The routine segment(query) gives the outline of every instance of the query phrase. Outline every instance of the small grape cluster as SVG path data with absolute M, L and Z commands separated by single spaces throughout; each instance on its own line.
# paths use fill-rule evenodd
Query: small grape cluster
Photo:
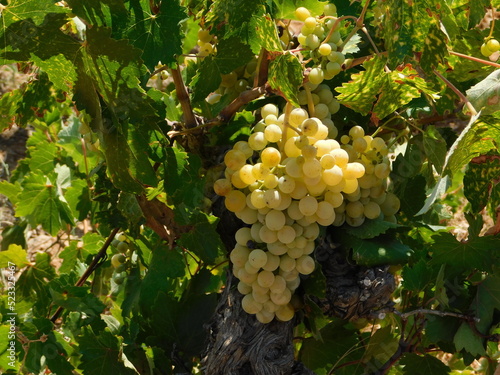
M 482 44 L 480 50 L 482 55 L 486 57 L 489 57 L 500 50 L 500 42 L 493 38 L 489 38 L 486 42 Z
M 334 4 L 326 4 L 324 8 L 324 17 L 319 18 L 312 16 L 307 8 L 301 7 L 297 8 L 295 12 L 296 18 L 305 23 L 297 37 L 302 49 L 311 50 L 311 58 L 315 61 L 315 66 L 310 70 L 308 78 L 311 83 L 315 84 L 319 84 L 324 80 L 330 80 L 339 73 L 345 60 L 345 56 L 339 49 L 343 42 L 339 29 L 339 24 L 337 21 L 337 11 Z
M 117 284 L 122 284 L 127 276 L 127 260 L 130 258 L 131 252 L 130 246 L 127 237 L 124 233 L 118 233 L 113 240 L 111 244 L 118 252 L 111 257 L 111 265 L 113 266 L 114 270 L 112 277 L 113 281 Z
M 210 34 L 209 30 L 207 30 L 200 28 L 198 31 L 198 37 L 197 44 L 199 47 L 199 51 L 197 54 L 198 57 L 205 57 L 210 55 L 216 52 L 216 45 L 215 47 L 216 41 L 214 35 Z
M 239 141 L 224 156 L 225 176 L 214 183 L 215 194 L 225 197 L 225 206 L 247 225 L 236 232 L 236 245 L 230 254 L 234 275 L 239 279 L 238 290 L 243 294 L 242 307 L 248 314 L 254 314 L 260 322 L 267 323 L 276 318 L 282 321 L 289 321 L 295 315 L 291 297 L 300 283 L 300 274 L 307 275 L 315 270 L 315 262 L 312 256 L 315 247 L 314 242 L 320 232 L 319 226 L 341 225 L 345 222 L 351 225 L 361 225 L 365 218 L 375 218 L 386 214 L 393 214 L 392 210 L 382 210 L 383 204 L 389 195 L 383 180 L 388 176 L 387 148 L 383 139 L 365 136 L 362 127 L 355 127 L 342 145 L 337 141 L 328 137 L 329 129 L 319 118 L 311 117 L 303 108 L 295 108 L 285 117 L 274 104 L 267 104 L 261 110 L 262 120 L 257 123 L 247 141 Z M 370 177 L 363 179 L 368 168 Z

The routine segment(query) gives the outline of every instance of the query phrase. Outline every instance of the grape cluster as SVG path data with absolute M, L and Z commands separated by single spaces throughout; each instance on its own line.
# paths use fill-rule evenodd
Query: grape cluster
M 113 240 L 111 244 L 118 252 L 111 257 L 111 264 L 114 269 L 112 277 L 113 281 L 117 284 L 122 284 L 127 276 L 126 267 L 127 269 L 127 261 L 131 255 L 131 251 L 129 243 L 127 238 L 124 233 L 118 233 Z
M 199 51 L 197 54 L 198 57 L 205 57 L 210 55 L 216 52 L 216 45 L 215 47 L 216 41 L 214 35 L 210 34 L 209 30 L 207 30 L 200 28 L 198 31 L 198 37 L 197 44 L 199 47 Z
M 221 96 L 227 95 L 228 100 L 233 100 L 242 92 L 246 90 L 252 86 L 254 77 L 256 73 L 257 62 L 257 58 L 253 58 L 251 61 L 230 73 L 221 75 L 221 83 L 218 89 L 207 97 L 206 100 L 209 104 L 214 104 L 220 101 Z
M 303 7 L 296 8 L 295 14 L 296 18 L 305 23 L 297 37 L 302 49 L 310 50 L 311 57 L 315 63 L 315 67 L 310 70 L 308 78 L 311 83 L 315 84 L 319 84 L 324 80 L 330 80 L 339 73 L 345 60 L 345 56 L 339 49 L 343 42 L 339 30 L 339 23 L 337 23 L 337 11 L 334 4 L 326 4 L 324 8 L 324 16 L 320 18 L 311 16 L 309 10 Z
M 482 44 L 480 50 L 482 55 L 486 57 L 489 57 L 500 50 L 500 42 L 493 38 L 491 38 Z
M 394 214 L 392 206 L 385 211 L 381 210 L 389 195 L 383 180 L 388 176 L 387 147 L 382 139 L 365 136 L 362 127 L 355 127 L 342 145 L 337 141 L 327 137 L 331 130 L 319 118 L 311 117 L 303 108 L 295 108 L 285 117 L 274 104 L 267 104 L 261 110 L 262 120 L 256 124 L 247 141 L 239 141 L 224 156 L 225 176 L 214 183 L 214 189 L 217 194 L 225 197 L 225 206 L 247 225 L 236 232 L 236 245 L 230 254 L 234 275 L 239 279 L 238 290 L 243 294 L 242 307 L 248 314 L 254 314 L 260 322 L 267 323 L 276 318 L 282 321 L 289 321 L 294 315 L 294 309 L 291 303 L 292 295 L 300 283 L 300 274 L 307 275 L 315 270 L 315 262 L 312 256 L 315 247 L 314 241 L 320 234 L 320 226 L 341 225 L 345 222 L 351 225 L 360 225 L 365 219 Z

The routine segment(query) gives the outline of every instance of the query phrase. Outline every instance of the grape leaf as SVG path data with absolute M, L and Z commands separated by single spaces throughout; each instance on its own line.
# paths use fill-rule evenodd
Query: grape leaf
M 472 28 L 479 24 L 484 17 L 485 16 L 486 8 L 490 7 L 490 0 L 476 0 L 472 1 L 472 0 L 468 2 L 468 6 L 470 7 L 469 20 L 469 28 Z
M 487 355 L 481 338 L 473 332 L 469 324 L 467 323 L 462 323 L 456 333 L 453 340 L 457 352 L 464 350 L 474 356 L 482 356 Z
M 445 193 L 451 184 L 451 180 L 449 176 L 441 177 L 433 188 L 429 196 L 425 199 L 425 203 L 423 207 L 414 215 L 416 216 L 421 215 L 427 212 L 432 206 L 435 201 Z
M 41 224 L 45 230 L 55 236 L 64 224 L 68 224 L 73 225 L 73 217 L 70 209 L 67 203 L 60 194 L 57 188 L 48 177 L 41 174 L 37 174 L 31 173 L 23 183 L 24 190 L 19 194 L 19 200 L 16 209 L 16 216 L 21 217 L 26 216 L 35 226 Z
M 273 4 L 275 8 L 275 12 L 273 14 L 275 18 L 292 19 L 296 19 L 295 14 L 295 10 L 299 7 L 303 7 L 307 8 L 310 12 L 312 16 L 318 16 L 323 14 L 325 2 L 317 0 L 273 0 Z
M 431 264 L 447 264 L 456 271 L 461 272 L 476 268 L 483 271 L 491 270 L 493 265 L 498 257 L 495 255 L 498 243 L 498 238 L 494 236 L 476 237 L 471 238 L 467 241 L 463 242 L 458 241 L 451 233 L 438 233 L 433 237 L 434 243 L 430 246 L 433 253 L 432 257 Z
M 205 99 L 209 94 L 217 89 L 222 81 L 220 68 L 218 65 L 214 56 L 208 56 L 204 58 L 198 69 L 196 74 L 193 78 L 191 83 L 193 92 L 192 98 L 193 102 L 198 102 Z
M 251 35 L 249 43 L 254 54 L 258 54 L 261 48 L 263 48 L 269 51 L 279 52 L 283 50 L 276 25 L 273 19 L 267 14 L 260 16 L 256 16 L 251 19 L 250 35 Z
M 467 126 L 456 140 L 449 150 L 445 160 L 445 165 L 443 168 L 443 175 L 452 174 L 458 171 L 473 158 L 482 154 L 486 154 L 493 149 L 497 149 L 500 142 L 500 125 L 496 116 L 487 116 L 479 118 L 480 114 L 472 116 Z
M 151 11 L 149 1 L 141 1 L 142 13 L 133 9 L 136 7 L 131 7 L 134 11 L 134 18 L 129 19 L 134 21 L 128 27 L 125 36 L 132 41 L 133 45 L 143 51 L 141 56 L 151 73 L 160 60 L 162 64 L 164 64 L 174 67 L 177 61 L 177 57 L 182 54 L 182 46 L 183 32 L 179 23 L 186 18 L 185 8 L 181 6 L 179 0 L 161 1 L 160 6 Z
M 385 238 L 382 236 L 374 239 L 366 240 L 360 239 L 352 236 L 348 236 L 346 241 L 347 245 L 351 247 L 353 251 L 353 259 L 357 264 L 367 266 L 374 266 L 382 264 L 399 264 L 406 263 L 413 253 L 413 251 L 406 245 L 393 238 Z
M 476 110 L 480 110 L 483 115 L 492 114 L 500 110 L 500 70 L 495 70 L 484 79 L 466 91 L 467 97 L 470 101 Z
M 13 263 L 19 268 L 23 268 L 28 262 L 26 255 L 26 251 L 20 246 L 15 244 L 11 244 L 6 251 L 0 251 L 0 268 L 5 268 L 9 267 Z
M 500 177 L 500 157 L 497 155 L 483 155 L 482 157 L 474 159 L 470 162 L 464 176 L 464 194 L 465 196 L 471 204 L 472 211 L 478 213 L 488 204 L 491 193 L 496 184 L 495 183 Z
M 399 225 L 394 223 L 389 222 L 379 219 L 374 220 L 366 220 L 362 226 L 356 227 L 347 227 L 345 232 L 350 235 L 360 239 L 369 239 L 374 238 L 385 232 L 390 229 L 399 227 Z
M 68 273 L 75 269 L 77 262 L 88 263 L 90 262 L 90 256 L 97 253 L 104 243 L 104 238 L 96 233 L 87 233 L 82 238 L 82 244 L 80 244 L 73 242 L 62 251 L 59 256 L 63 261 L 59 270 L 62 273 Z
M 399 363 L 404 366 L 403 375 L 418 375 L 422 374 L 431 375 L 446 375 L 450 373 L 451 369 L 438 359 L 437 358 L 427 354 L 423 356 L 418 355 L 413 353 L 406 353 Z
M 34 171 L 40 171 L 43 173 L 48 174 L 54 170 L 55 163 L 54 162 L 56 157 L 57 151 L 57 146 L 53 143 L 45 143 L 42 148 L 35 145 L 34 149 L 30 151 L 30 157 L 29 161 L 30 169 Z
M 178 241 L 179 245 L 184 247 L 196 254 L 200 259 L 209 264 L 213 264 L 215 260 L 224 250 L 224 246 L 216 230 L 218 219 L 214 216 L 210 216 L 200 213 L 198 217 L 202 218 L 200 222 L 196 223 L 192 230 L 186 233 L 183 233 Z
M 155 249 L 152 253 L 152 258 L 149 263 L 148 272 L 144 278 L 140 286 L 140 298 L 139 303 L 142 309 L 146 311 L 149 311 L 160 293 L 168 292 L 170 290 L 172 283 L 171 278 L 182 277 L 185 272 L 185 264 L 179 248 L 171 250 L 164 246 Z
M 421 56 L 420 61 L 421 66 L 424 71 L 432 76 L 433 69 L 437 67 L 438 65 L 443 63 L 448 56 L 448 49 L 446 44 L 447 40 L 447 36 L 443 32 L 437 23 L 433 22 L 426 34 Z
M 248 38 L 249 32 L 249 28 L 252 18 L 256 16 L 260 16 L 265 4 L 265 0 L 215 0 L 213 3 L 207 16 L 207 22 L 214 25 L 216 30 L 221 27 L 218 25 L 224 24 L 223 35 L 225 39 L 232 36 L 238 36 L 244 40 Z
M 442 172 L 447 151 L 447 146 L 445 140 L 436 128 L 432 124 L 425 129 L 423 136 L 423 144 L 425 152 L 429 160 L 436 169 L 438 173 Z
M 122 347 L 121 349 L 122 340 L 120 336 L 116 336 L 111 333 L 108 328 L 96 334 L 93 331 L 88 325 L 82 328 L 82 334 L 78 337 L 79 351 L 81 354 L 81 364 L 77 367 L 82 370 L 84 375 L 98 375 L 121 374 L 126 375 L 131 374 L 136 374 L 136 371 L 126 367 L 122 359 Z
M 399 339 L 393 334 L 391 325 L 375 330 L 377 331 L 371 336 L 366 348 L 366 350 L 363 355 L 363 363 L 366 363 L 367 369 L 377 369 L 387 362 L 397 350 L 399 345 Z
M 335 365 L 337 366 L 341 363 L 359 359 L 360 351 L 350 350 L 358 344 L 358 340 L 357 336 L 352 334 L 352 332 L 342 326 L 342 321 L 336 321 L 326 326 L 320 330 L 322 341 L 317 340 L 311 337 L 303 340 L 299 355 L 299 360 L 303 362 L 306 367 L 318 373 L 318 369 L 331 368 Z M 344 339 L 339 340 L 339 336 Z
M 208 56 L 204 58 L 191 83 L 193 91 L 193 101 L 198 101 L 202 100 L 209 94 L 217 89 L 221 82 L 221 74 L 228 74 L 239 67 L 244 65 L 253 58 L 254 55 L 249 46 L 241 42 L 239 38 L 235 37 L 230 37 L 219 42 L 217 46 L 217 52 L 215 56 Z
M 10 92 L 4 93 L 0 98 L 0 132 L 7 128 L 10 128 L 15 122 L 15 118 L 17 113 L 17 109 L 19 104 L 22 100 L 24 88 L 19 88 Z
M 17 202 L 17 197 L 18 195 L 22 190 L 21 186 L 17 183 L 11 183 L 7 181 L 3 180 L 5 181 L 0 181 L 0 194 L 4 195 L 5 196 L 9 199 L 11 203 L 15 205 Z
M 402 270 L 402 274 L 403 284 L 404 288 L 413 291 L 418 292 L 424 289 L 433 279 L 433 275 L 429 271 L 427 263 L 422 259 L 415 264 L 411 266 L 404 266 Z
M 382 78 L 385 74 L 384 69 L 385 59 L 375 57 L 367 61 L 363 65 L 365 71 L 351 75 L 351 81 L 347 83 L 343 83 L 342 87 L 335 88 L 341 94 L 336 97 L 342 104 L 366 116 L 371 110 L 379 92 Z
M 302 66 L 295 55 L 291 54 L 284 54 L 279 56 L 270 62 L 268 81 L 271 87 L 276 90 L 288 101 L 295 107 L 300 107 L 297 96 L 301 84 L 303 80 L 303 71 Z

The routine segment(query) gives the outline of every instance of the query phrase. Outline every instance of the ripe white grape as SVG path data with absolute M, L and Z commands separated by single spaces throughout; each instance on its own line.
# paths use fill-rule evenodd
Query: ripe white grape
M 248 164 L 244 164 L 239 170 L 239 177 L 243 183 L 249 185 L 255 182 L 256 180 L 255 176 L 253 174 L 253 166 Z
M 283 293 L 287 286 L 286 281 L 283 277 L 279 275 L 275 275 L 274 278 L 273 284 L 269 287 L 270 292 L 273 293 L 280 294 L 278 293 Z
M 358 201 L 353 201 L 355 202 L 350 202 L 347 204 L 345 209 L 347 214 L 348 215 L 352 218 L 357 218 L 363 216 L 364 212 L 364 207 L 362 203 Z
M 278 240 L 283 243 L 286 244 L 290 243 L 295 239 L 296 235 L 295 229 L 291 226 L 285 225 L 279 231 L 278 229 L 277 237 L 278 235 Z
M 287 287 L 283 292 L 279 293 L 275 293 L 271 292 L 270 297 L 273 303 L 277 305 L 285 305 L 289 303 L 291 299 L 291 292 Z
M 249 138 L 248 143 L 251 149 L 258 151 L 263 149 L 267 146 L 267 141 L 263 132 L 255 132 L 257 133 L 252 133 Z
M 237 277 L 239 280 L 245 283 L 250 285 L 251 284 L 257 279 L 257 274 L 255 273 L 250 274 L 243 268 L 242 268 L 238 270 Z
M 306 275 L 307 275 L 313 272 L 315 268 L 315 263 L 313 258 L 308 255 L 304 255 L 297 259 L 296 260 L 296 267 L 299 273 Z
M 390 168 L 387 164 L 383 163 L 376 165 L 374 171 L 375 176 L 379 179 L 384 179 L 388 177 L 390 173 Z
M 283 193 L 288 194 L 292 193 L 295 188 L 295 181 L 291 176 L 285 175 L 281 176 L 278 180 L 278 189 Z
M 284 244 L 278 241 L 267 245 L 269 246 L 268 247 L 268 249 L 271 254 L 278 256 L 285 254 L 288 250 L 287 246 Z
M 247 184 L 241 180 L 240 176 L 239 171 L 236 172 L 231 174 L 231 182 L 234 187 L 238 189 L 243 189 L 249 185 Z
M 312 196 L 304 196 L 299 202 L 299 209 L 301 213 L 305 216 L 309 216 L 314 214 L 317 210 L 318 206 L 318 202 L 316 198 Z
M 371 201 L 364 205 L 364 216 L 365 216 L 369 219 L 375 219 L 379 217 L 381 213 L 381 209 L 379 205 L 375 202 Z
M 241 151 L 232 149 L 227 152 L 224 158 L 224 162 L 227 168 L 228 168 L 235 171 L 239 169 L 244 165 L 246 161 L 246 158 L 245 154 Z
M 295 10 L 295 17 L 301 21 L 305 21 L 308 17 L 312 16 L 311 15 L 308 9 L 304 7 L 300 7 Z
M 305 161 L 302 167 L 303 174 L 307 177 L 312 178 L 316 178 L 314 177 L 320 176 L 322 170 L 320 161 L 314 158 L 315 159 L 310 159 Z
M 274 318 L 275 317 L 275 313 L 273 312 L 268 312 L 263 309 L 262 310 L 258 312 L 255 314 L 256 318 L 260 323 L 265 324 L 270 323 Z
M 289 124 L 295 127 L 299 127 L 302 122 L 308 118 L 308 112 L 301 108 L 295 108 L 290 112 L 289 119 Z
M 331 45 L 327 43 L 324 43 L 319 46 L 318 51 L 322 56 L 327 56 L 331 53 L 332 49 Z
M 295 269 L 296 264 L 295 263 L 295 259 L 291 258 L 289 255 L 285 254 L 281 256 L 280 260 L 280 264 L 279 268 L 284 271 L 287 272 L 289 272 Z
M 257 209 L 266 207 L 265 193 L 263 190 L 257 189 L 252 192 L 250 196 L 252 205 Z
M 262 268 L 267 271 L 275 271 L 277 268 L 278 270 L 280 260 L 279 256 L 278 256 L 274 254 L 269 251 L 267 254 L 267 261 L 265 265 Z
M 304 237 L 308 240 L 312 240 L 316 239 L 319 235 L 320 230 L 318 225 L 315 223 L 311 223 L 305 227 L 303 232 L 302 235 Z
M 279 115 L 279 111 L 277 106 L 271 103 L 268 103 L 261 108 L 261 114 L 262 118 L 266 118 L 269 115 L 273 115 L 277 117 Z
M 237 286 L 238 291 L 242 294 L 245 295 L 250 294 L 252 291 L 252 287 L 249 285 L 241 281 L 240 281 Z
M 351 194 L 353 193 L 359 188 L 358 181 L 355 177 L 354 179 L 344 179 L 345 183 L 345 185 L 343 189 L 341 190 L 347 194 Z
M 344 179 L 343 172 L 343 171 L 338 165 L 334 165 L 332 168 L 324 170 L 322 176 L 323 180 L 327 185 L 331 186 L 335 186 L 339 184 Z
M 253 298 L 252 294 L 248 294 L 243 297 L 243 298 L 241 302 L 243 310 L 249 314 L 255 314 L 262 310 L 262 304 L 255 301 L 254 296 Z
M 400 206 L 400 201 L 398 197 L 394 194 L 390 192 L 389 193 L 388 192 L 384 201 L 380 206 L 381 209 L 385 217 L 386 216 L 390 216 L 395 215 L 395 213 L 399 210 Z
M 324 79 L 324 74 L 323 70 L 319 67 L 315 67 L 314 69 L 313 67 L 309 73 L 309 81 L 314 84 L 320 84 Z M 307 39 L 306 42 L 307 44 Z
M 280 163 L 281 159 L 281 156 L 280 151 L 273 147 L 268 147 L 264 149 L 263 149 L 261 153 L 261 158 L 262 164 L 266 167 L 271 168 L 276 166 Z
M 258 221 L 258 213 L 255 209 L 251 208 L 247 205 L 244 209 L 235 213 L 237 217 L 241 219 L 245 224 L 252 224 Z
M 270 271 L 262 270 L 264 271 L 260 271 L 257 277 L 257 281 L 260 286 L 266 288 L 270 288 L 273 284 L 275 279 L 275 275 Z
M 290 304 L 288 304 L 283 306 L 275 312 L 275 317 L 279 320 L 284 322 L 289 321 L 294 317 L 295 312 L 293 308 Z
M 264 198 L 266 202 L 266 206 L 270 208 L 274 208 L 278 207 L 281 201 L 281 195 L 279 191 L 275 189 L 269 189 L 264 192 Z
M 292 247 L 287 251 L 287 255 L 294 259 L 300 258 L 303 255 L 304 251 L 302 248 L 294 247 Z
M 248 257 L 248 261 L 252 266 L 256 268 L 260 268 L 264 266 L 266 264 L 267 260 L 267 253 L 260 249 L 255 249 L 250 252 Z
M 252 173 L 257 180 L 263 180 L 266 176 L 270 174 L 270 169 L 262 164 L 263 163 L 256 163 L 253 167 Z
M 361 178 L 364 174 L 365 173 L 365 169 L 364 165 L 358 162 L 351 162 L 353 163 L 348 163 L 346 167 L 343 170 L 343 172 L 344 178 L 348 180 Z
M 323 219 L 327 219 L 332 218 L 333 215 L 334 217 L 334 207 L 330 203 L 326 201 L 323 201 L 318 203 L 318 208 L 316 212 L 319 218 Z
M 227 209 L 232 212 L 236 212 L 240 211 L 244 209 L 246 205 L 246 198 L 245 194 L 238 190 L 231 190 L 225 197 L 225 202 L 224 202 Z
M 278 231 L 284 227 L 286 220 L 285 214 L 281 211 L 276 210 L 272 210 L 268 212 L 265 218 L 265 225 L 270 229 L 274 231 Z
M 246 227 L 242 227 L 237 230 L 235 234 L 236 243 L 242 246 L 247 246 L 248 242 L 252 240 L 250 228 Z
M 303 121 L 300 127 L 300 128 L 305 136 L 310 136 L 314 137 L 316 133 L 318 130 L 318 122 L 313 119 L 309 118 Z
M 349 155 L 345 150 L 341 149 L 335 149 L 329 152 L 335 159 L 336 165 L 340 167 L 341 168 L 345 168 L 347 165 L 349 161 Z
M 265 225 L 260 228 L 259 235 L 261 239 L 264 243 L 269 244 L 276 242 L 278 238 L 277 236 L 277 232 L 272 230 L 266 226 Z
M 273 143 L 280 141 L 282 137 L 282 130 L 279 125 L 274 124 L 270 124 L 272 125 L 269 125 L 265 128 L 264 133 L 265 138 L 268 142 Z
M 247 261 L 244 266 L 244 270 L 250 274 L 257 274 L 259 270 L 259 269 L 253 266 Z
M 114 254 L 111 258 L 111 265 L 115 268 L 117 268 L 126 262 L 126 257 L 122 254 Z
M 225 178 L 221 178 L 223 179 L 218 179 L 214 184 L 214 190 L 216 194 L 220 196 L 225 196 L 232 190 L 231 181 Z

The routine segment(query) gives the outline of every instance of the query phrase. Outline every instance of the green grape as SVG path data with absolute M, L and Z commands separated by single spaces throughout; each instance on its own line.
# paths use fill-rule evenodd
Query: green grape
M 112 278 L 113 282 L 119 285 L 123 284 L 127 276 L 127 273 L 125 272 L 114 272 Z
M 500 43 L 498 40 L 494 39 L 489 39 L 486 43 L 486 47 L 487 47 L 489 51 L 496 52 L 500 50 Z
M 495 51 L 490 50 L 487 45 L 486 43 L 483 43 L 480 48 L 480 51 L 483 56 L 487 57 L 491 56 L 494 52 Z
M 122 254 L 114 254 L 111 259 L 111 265 L 115 268 L 116 268 L 126 262 L 126 257 Z
M 369 219 L 375 219 L 379 217 L 381 213 L 381 209 L 379 205 L 375 202 L 371 201 L 364 205 L 364 216 L 365 216 Z
M 319 46 L 318 51 L 322 56 L 328 56 L 332 51 L 332 47 L 331 45 L 327 43 L 324 43 Z
M 262 267 L 266 264 L 267 260 L 267 253 L 260 249 L 256 249 L 251 251 L 248 258 L 248 262 L 254 267 L 256 268 L 260 268 Z
M 245 295 L 249 294 L 252 292 L 252 288 L 251 285 L 249 285 L 241 281 L 240 281 L 237 286 L 238 291 L 242 294 Z
M 257 277 L 257 281 L 260 286 L 265 288 L 269 288 L 273 285 L 275 277 L 275 275 L 270 271 L 262 270 L 264 271 L 260 271 Z
M 311 69 L 308 76 L 309 80 L 312 84 L 320 84 L 324 79 L 324 74 L 323 70 L 319 67 L 316 67 Z
M 295 10 L 295 17 L 301 21 L 305 21 L 307 18 L 311 16 L 311 15 L 308 9 L 304 7 L 300 7 Z
M 248 294 L 243 297 L 243 298 L 241 302 L 243 310 L 249 314 L 255 314 L 260 311 L 262 310 L 262 304 L 257 302 L 252 295 L 253 294 Z
M 116 247 L 119 252 L 124 253 L 129 249 L 129 244 L 126 242 L 119 242 L 117 246 Z

